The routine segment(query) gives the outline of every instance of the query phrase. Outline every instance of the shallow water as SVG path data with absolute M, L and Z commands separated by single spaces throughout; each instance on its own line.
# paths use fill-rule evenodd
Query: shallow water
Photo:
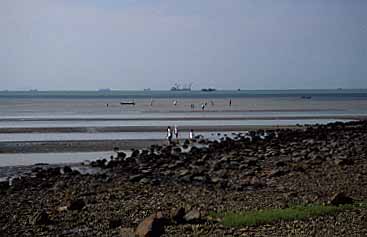
M 113 152 L 104 151 L 106 152 L 75 152 L 69 153 L 71 152 L 59 153 L 28 153 L 6 154 L 0 154 L 0 167 L 15 166 L 24 165 L 22 166 L 33 165 L 39 163 L 51 164 L 70 163 L 78 163 L 86 161 L 91 161 L 103 158 L 108 158 L 112 155 L 117 154 Z M 130 152 L 129 150 L 124 152 Z
M 31 141 L 52 141 L 97 140 L 125 140 L 132 139 L 137 140 L 142 139 L 146 140 L 161 139 L 165 139 L 166 133 L 165 131 L 159 132 L 110 132 L 96 133 L 92 130 L 87 133 L 4 133 L 0 134 L 0 142 Z M 283 125 L 310 124 L 325 124 L 337 121 L 348 121 L 346 120 L 320 119 L 312 119 L 308 120 L 244 120 L 240 121 L 234 120 L 229 120 L 221 122 L 215 121 L 193 121 L 194 123 L 182 121 L 182 124 L 177 121 L 157 121 L 156 125 L 171 125 L 175 124 L 179 126 L 188 125 L 204 125 L 208 126 L 223 125 Z M 198 132 L 197 135 L 201 134 L 202 135 L 209 138 L 218 133 L 218 131 L 215 132 Z M 180 132 L 180 138 L 189 138 L 189 133 L 187 132 Z M 219 131 L 221 133 L 230 133 L 233 131 Z

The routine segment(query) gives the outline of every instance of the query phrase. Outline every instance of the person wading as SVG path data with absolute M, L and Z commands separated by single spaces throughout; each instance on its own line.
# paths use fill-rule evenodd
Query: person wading
M 174 132 L 177 143 L 180 142 L 178 140 L 179 132 L 177 127 L 175 124 L 174 128 Z
M 167 129 L 167 136 L 168 144 L 171 144 L 172 140 L 172 131 L 170 126 L 168 126 Z

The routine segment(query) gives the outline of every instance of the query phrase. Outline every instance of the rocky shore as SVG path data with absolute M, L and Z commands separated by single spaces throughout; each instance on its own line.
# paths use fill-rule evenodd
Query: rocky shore
M 166 146 L 154 145 L 142 150 L 134 150 L 130 158 L 118 151 L 116 157 L 93 162 L 89 165 L 106 171 L 99 174 L 81 174 L 69 167 L 44 169 L 34 169 L 31 176 L 0 183 L 0 234 L 7 236 L 59 235 L 64 236 L 268 236 L 367 236 L 367 210 L 363 208 L 355 208 L 335 214 L 294 221 L 277 221 L 271 224 L 239 227 L 225 227 L 218 218 L 214 218 L 209 213 L 221 213 L 274 208 L 285 208 L 293 205 L 320 204 L 358 203 L 367 201 L 367 126 L 367 121 L 359 121 L 306 127 L 295 129 L 276 129 L 265 131 L 253 131 L 248 134 L 237 133 L 231 138 L 224 136 L 220 141 L 196 140 L 197 146 L 193 146 L 187 141 L 182 144 Z

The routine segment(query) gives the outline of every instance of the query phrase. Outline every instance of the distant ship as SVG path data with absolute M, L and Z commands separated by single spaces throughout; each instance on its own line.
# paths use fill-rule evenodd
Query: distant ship
M 202 89 L 201 90 L 201 91 L 206 92 L 212 92 L 217 90 L 214 88 L 204 88 Z
M 144 91 L 151 91 L 151 88 L 145 88 Z
M 175 83 L 173 87 L 172 86 L 170 90 L 173 91 L 191 91 L 192 83 L 187 84 L 183 85 L 179 84 L 180 83 Z

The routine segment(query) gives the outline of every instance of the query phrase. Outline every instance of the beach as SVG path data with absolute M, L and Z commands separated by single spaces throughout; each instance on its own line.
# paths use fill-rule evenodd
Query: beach
M 262 137 L 263 130 L 256 130 L 250 139 L 240 133 L 214 141 L 200 139 L 191 144 L 185 150 L 185 143 L 180 145 L 152 145 L 142 150 L 135 150 L 126 156 L 124 152 L 116 153 L 113 159 L 107 158 L 90 163 L 86 167 L 103 170 L 94 174 L 82 173 L 71 166 L 36 166 L 27 176 L 12 179 L 10 187 L 1 182 L 0 207 L 2 211 L 0 218 L 2 232 L 6 235 L 57 235 L 78 236 L 82 235 L 137 236 L 284 236 L 292 235 L 303 236 L 362 236 L 367 234 L 366 222 L 367 210 L 365 203 L 367 196 L 365 186 L 367 182 L 367 156 L 366 143 L 367 125 L 365 121 L 343 123 L 342 122 L 289 129 L 269 129 L 266 137 Z M 294 218 L 287 221 L 274 220 L 266 223 L 232 225 L 226 222 L 228 213 L 245 213 L 250 211 L 256 213 L 261 210 L 290 212 L 292 207 L 302 207 L 306 211 L 313 206 L 319 206 L 319 213 L 303 219 Z M 321 213 L 326 208 L 334 213 Z

